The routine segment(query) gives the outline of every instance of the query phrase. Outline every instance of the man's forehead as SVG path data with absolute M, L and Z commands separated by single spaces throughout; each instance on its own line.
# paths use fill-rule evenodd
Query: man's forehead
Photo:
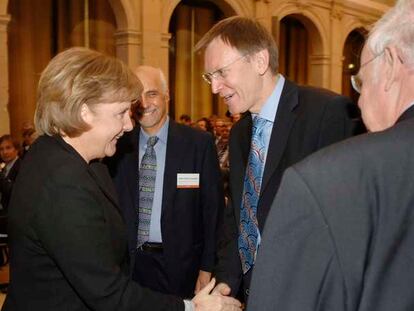
M 147 92 L 151 90 L 159 90 L 161 86 L 161 80 L 158 73 L 158 75 L 156 75 L 152 74 L 154 73 L 149 73 L 147 74 L 138 74 L 138 78 L 139 78 L 143 86 L 143 89 L 144 93 Z
M 207 47 L 205 51 L 205 67 L 208 71 L 215 70 L 225 65 L 236 57 L 240 55 L 240 53 L 236 48 L 232 47 L 227 43 L 226 43 L 220 38 L 215 38 Z
M 225 51 L 223 52 L 233 51 L 237 53 L 238 53 L 238 51 L 235 47 L 231 46 L 228 42 L 226 42 L 220 37 L 216 37 L 208 44 L 206 48 L 206 52 L 213 51 Z
M 8 140 L 4 140 L 4 141 L 0 143 L 0 147 L 4 147 L 2 148 L 9 147 L 13 147 L 14 149 L 14 146 L 12 142 L 13 141 Z

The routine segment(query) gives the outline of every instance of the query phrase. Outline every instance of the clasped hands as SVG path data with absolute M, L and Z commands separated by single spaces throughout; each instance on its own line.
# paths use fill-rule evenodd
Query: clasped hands
M 224 283 L 219 283 L 215 288 L 215 279 L 213 278 L 204 288 L 200 290 L 197 294 L 192 300 L 195 306 L 195 311 L 237 311 L 242 310 L 242 306 L 240 302 L 234 298 L 228 296 L 231 291 L 230 287 Z

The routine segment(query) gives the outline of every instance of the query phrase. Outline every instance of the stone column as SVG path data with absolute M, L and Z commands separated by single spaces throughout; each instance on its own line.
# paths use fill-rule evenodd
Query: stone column
M 161 0 L 142 0 L 142 46 L 142 64 L 158 67 L 160 67 L 161 51 L 161 13 Z
M 204 58 L 202 53 L 191 53 L 194 60 L 194 70 L 192 80 L 194 87 L 193 101 L 194 113 L 192 117 L 194 121 L 202 117 L 209 117 L 213 111 L 213 100 L 210 85 L 204 81 L 201 75 L 204 71 Z M 196 44 L 201 37 L 211 28 L 214 23 L 214 16 L 212 10 L 205 8 L 195 8 L 195 13 L 196 20 L 195 27 L 195 40 L 194 44 Z
M 9 89 L 8 66 L 8 54 L 7 31 L 7 26 L 11 18 L 9 15 L 0 15 L 0 135 L 10 133 L 10 121 L 8 109 L 9 95 Z
M 142 39 L 141 41 L 142 36 L 140 32 L 135 30 L 120 30 L 115 33 L 116 56 L 127 64 L 128 64 L 131 69 L 135 69 L 139 65 L 141 64 L 141 47 Z
M 330 68 L 330 55 L 309 55 L 309 69 L 308 84 L 317 87 L 321 87 L 333 90 L 330 86 L 329 70 Z
M 342 22 L 343 13 L 341 9 L 338 5 L 334 4 L 331 9 L 330 18 L 331 25 L 330 30 L 331 58 L 330 71 L 328 75 L 328 80 L 324 86 L 337 93 L 342 93 L 342 81 L 343 59 L 343 45 L 339 45 L 338 42 L 344 42 L 342 31 L 343 27 Z
M 161 36 L 161 46 L 160 53 L 159 66 L 163 72 L 167 81 L 166 81 L 168 86 L 169 84 L 169 41 L 171 38 L 171 34 L 169 33 L 162 33 Z
M 270 0 L 255 0 L 255 18 L 263 25 L 264 25 L 269 32 L 272 32 L 272 18 L 270 15 L 271 12 L 270 7 Z
M 174 97 L 175 111 L 175 117 L 178 118 L 182 113 L 192 115 L 192 109 L 190 100 L 191 80 L 190 82 L 191 68 L 191 10 L 189 6 L 180 6 L 176 12 L 177 16 L 176 39 L 176 46 L 175 83 Z

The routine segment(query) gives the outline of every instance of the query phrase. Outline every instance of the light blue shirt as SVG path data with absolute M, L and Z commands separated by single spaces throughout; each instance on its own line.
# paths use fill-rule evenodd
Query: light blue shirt
M 267 155 L 269 147 L 270 140 L 275 119 L 277 111 L 285 81 L 285 79 L 280 73 L 278 76 L 278 80 L 274 89 L 271 95 L 266 101 L 259 114 L 258 114 L 261 118 L 268 120 L 265 125 L 263 133 L 264 133 L 265 146 L 266 146 L 265 150 L 265 154 L 263 170 L 265 166 L 266 164 Z M 261 242 L 261 237 L 259 229 L 258 232 L 258 244 L 262 243 Z M 252 118 L 257 116 L 257 114 L 252 114 Z M 263 172 L 262 170 L 261 175 L 262 180 L 263 178 Z
M 279 77 L 275 87 L 272 93 L 265 103 L 258 115 L 262 118 L 266 119 L 268 121 L 264 127 L 265 143 L 266 146 L 264 163 L 266 163 L 267 155 L 269 147 L 270 140 L 275 119 L 281 95 L 285 82 L 285 78 L 279 73 Z M 257 115 L 258 114 L 252 114 L 252 118 Z M 263 176 L 263 171 L 262 174 Z
M 161 216 L 163 192 L 163 184 L 165 167 L 166 151 L 168 135 L 169 121 L 169 116 L 166 121 L 158 133 L 155 134 L 159 139 L 154 147 L 156 155 L 157 165 L 156 177 L 155 184 L 154 197 L 151 215 L 150 229 L 149 236 L 149 242 L 162 242 L 161 225 Z M 145 153 L 147 142 L 150 136 L 141 128 L 139 140 L 139 167 L 140 167 L 142 158 Z

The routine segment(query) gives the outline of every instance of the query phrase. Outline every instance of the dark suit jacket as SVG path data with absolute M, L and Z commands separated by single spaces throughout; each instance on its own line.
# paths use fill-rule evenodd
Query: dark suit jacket
M 353 135 L 355 125 L 351 117 L 351 111 L 355 108 L 348 98 L 338 95 L 326 90 L 298 86 L 286 80 L 281 96 L 270 140 L 258 205 L 257 214 L 260 232 L 262 230 L 269 210 L 279 186 L 282 174 L 286 168 L 323 147 Z M 230 189 L 231 203 L 225 213 L 223 232 L 218 253 L 218 263 L 215 270 L 218 280 L 228 283 L 232 289 L 232 295 L 237 294 L 242 275 L 241 265 L 237 245 L 240 217 L 241 198 L 243 189 L 243 183 L 250 147 L 252 120 L 249 112 L 233 127 L 230 136 Z
M 7 176 L 0 172 L 0 185 L 1 199 L 1 203 L 4 209 L 3 213 L 7 213 L 8 204 L 9 204 L 10 197 L 14 182 L 15 181 L 20 168 L 21 160 L 22 159 L 18 158 L 13 165 L 9 172 Z
M 414 146 L 413 142 L 414 124 L 414 106 L 402 116 L 398 124 L 385 131 L 361 136 L 325 149 L 287 170 L 275 201 L 272 206 L 264 231 L 263 240 L 254 272 L 248 311 L 266 310 L 303 311 L 364 311 L 413 310 L 414 302 L 413 288 L 414 280 Z
M 87 164 L 74 149 L 59 137 L 42 136 L 33 144 L 24 161 L 14 187 L 9 208 L 9 231 L 11 254 L 10 272 L 11 281 L 7 297 L 2 310 L 170 310 L 184 310 L 183 302 L 177 298 L 156 293 L 141 287 L 129 279 L 126 231 L 118 208 L 114 187 L 105 166 L 99 163 Z
M 168 276 L 171 287 L 176 290 L 175 294 L 187 297 L 192 295 L 199 270 L 212 271 L 215 258 L 216 226 L 218 214 L 224 207 L 224 198 L 216 150 L 213 139 L 210 134 L 174 122 L 170 119 L 168 134 L 163 189 L 161 220 L 161 231 Z M 133 262 L 136 248 L 137 228 L 136 224 L 137 218 L 136 208 L 138 197 L 138 161 L 139 127 L 136 127 L 120 144 L 117 156 L 116 168 L 113 172 L 115 176 L 115 183 L 120 199 L 120 206 L 128 229 L 129 243 L 129 248 L 132 255 L 131 262 Z M 177 189 L 177 173 L 200 173 L 200 189 Z

